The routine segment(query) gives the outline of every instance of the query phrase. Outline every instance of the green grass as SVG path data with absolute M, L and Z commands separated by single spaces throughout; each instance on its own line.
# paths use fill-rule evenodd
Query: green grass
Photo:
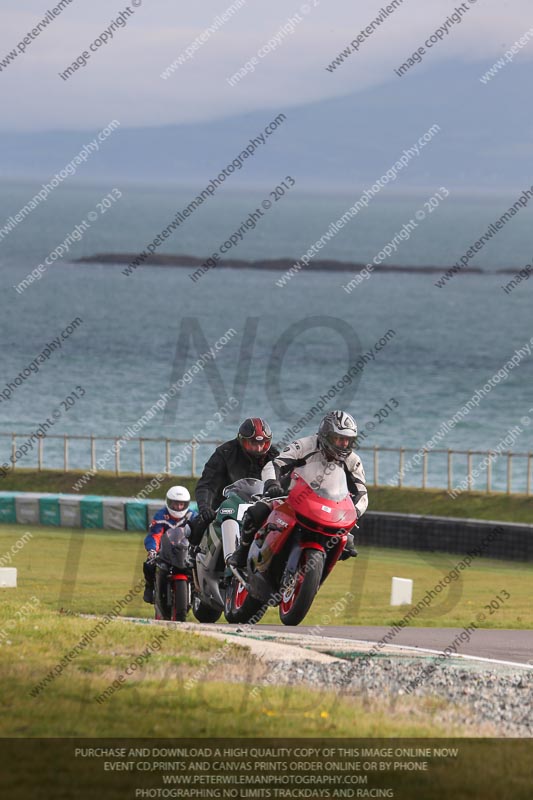
M 402 619 L 412 606 L 393 608 L 389 605 L 392 576 L 410 578 L 414 580 L 413 601 L 414 606 L 447 575 L 461 559 L 459 555 L 416 552 L 374 548 L 360 548 L 360 555 L 356 560 L 339 564 L 324 584 L 304 624 L 317 625 L 392 625 Z M 533 628 L 533 610 L 530 599 L 530 583 L 533 578 L 533 564 L 526 564 L 485 559 L 478 559 L 466 570 L 459 572 L 459 579 L 450 583 L 432 599 L 430 605 L 408 623 L 415 627 L 467 627 L 481 613 L 486 617 L 476 622 L 481 628 Z M 504 589 L 511 597 L 496 611 L 484 607 Z M 344 610 L 338 610 L 346 591 L 354 596 Z
M 500 520 L 533 524 L 533 496 L 519 495 L 470 493 L 464 492 L 453 501 L 444 490 L 382 487 L 369 486 L 370 510 L 440 516 Z M 82 472 L 64 472 L 48 470 L 41 472 L 18 469 L 0 480 L 0 490 L 58 492 L 73 493 L 72 485 L 82 476 Z M 141 477 L 135 474 L 115 475 L 109 471 L 96 474 L 82 490 L 83 493 L 101 495 L 134 496 L 146 486 L 152 476 Z M 170 486 L 179 483 L 186 486 L 193 493 L 197 478 L 174 476 L 165 480 L 153 495 L 162 498 Z
M 33 536 L 13 558 L 13 565 L 18 568 L 19 588 L 15 590 L 0 590 L 0 598 L 16 595 L 21 604 L 34 594 L 45 609 L 104 614 L 140 581 L 145 553 L 142 533 L 36 527 L 29 529 Z M 414 552 L 391 549 L 362 547 L 358 558 L 338 564 L 321 589 L 305 621 L 305 625 L 389 625 L 400 619 L 410 608 L 393 609 L 389 604 L 392 576 L 414 579 L 414 605 L 445 576 L 462 557 L 454 554 Z M 530 601 L 530 588 L 533 577 L 533 564 L 478 558 L 438 595 L 410 624 L 420 626 L 461 627 L 470 623 L 479 612 L 488 614 L 480 627 L 503 628 L 533 628 L 533 606 Z M 10 547 L 26 530 L 22 525 L 0 525 L 0 556 L 9 551 Z M 124 615 L 151 617 L 153 610 L 138 595 L 128 605 Z M 503 589 L 512 596 L 494 613 L 485 612 L 484 605 Z M 264 618 L 266 622 L 279 623 L 278 611 L 272 608 Z
M 0 482 L 0 491 L 25 491 L 59 493 L 75 493 L 73 486 L 84 473 L 76 471 L 67 472 L 48 470 L 38 472 L 33 470 L 17 469 L 4 477 Z M 134 496 L 145 488 L 152 475 L 142 477 L 138 474 L 128 473 L 118 476 L 110 472 L 99 472 L 81 489 L 80 494 L 89 494 L 109 496 L 121 496 L 125 497 Z M 152 494 L 156 497 L 163 498 L 169 488 L 177 483 L 187 486 L 192 493 L 197 482 L 197 478 L 173 476 L 164 480 L 159 488 Z

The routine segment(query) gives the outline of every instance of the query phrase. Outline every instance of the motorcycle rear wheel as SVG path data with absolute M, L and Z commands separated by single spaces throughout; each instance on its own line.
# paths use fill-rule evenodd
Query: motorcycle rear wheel
M 266 611 L 268 607 L 265 603 L 252 597 L 244 585 L 234 577 L 226 591 L 225 600 L 224 615 L 228 623 L 233 624 L 243 624 L 251 622 L 259 622 Z
M 323 551 L 312 549 L 305 549 L 301 553 L 296 574 L 289 580 L 289 576 L 284 576 L 282 582 L 282 599 L 279 606 L 279 614 L 281 622 L 285 625 L 298 625 L 304 619 L 310 608 L 317 593 L 321 580 L 326 556 Z

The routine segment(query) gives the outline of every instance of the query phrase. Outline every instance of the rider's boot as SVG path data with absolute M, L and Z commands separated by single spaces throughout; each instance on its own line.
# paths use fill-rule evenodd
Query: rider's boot
M 241 570 L 246 567 L 248 553 L 255 534 L 262 526 L 271 511 L 271 503 L 259 499 L 254 505 L 247 509 L 243 517 L 241 528 L 241 540 L 239 545 L 235 552 L 227 559 L 227 564 Z
M 347 537 L 347 541 L 343 551 L 341 555 L 341 561 L 351 557 L 358 557 L 358 552 L 355 546 L 354 538 L 353 534 L 349 533 Z
M 155 562 L 153 558 L 149 556 L 149 559 L 143 563 L 143 570 L 145 581 L 145 587 L 143 597 L 144 602 L 151 604 L 155 603 L 154 602 L 155 569 Z
M 153 584 L 149 584 L 146 580 L 145 587 L 143 597 L 144 602 L 151 604 L 155 603 L 154 602 L 154 588 Z
M 248 553 L 255 533 L 255 531 L 248 528 L 244 528 L 241 533 L 241 541 L 234 553 L 229 556 L 226 563 L 230 566 L 234 567 L 238 569 L 242 569 L 246 567 Z

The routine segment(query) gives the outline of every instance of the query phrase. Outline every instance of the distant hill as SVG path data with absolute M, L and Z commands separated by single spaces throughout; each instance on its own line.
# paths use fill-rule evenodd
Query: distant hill
M 278 108 L 200 124 L 117 130 L 77 173 L 76 179 L 117 179 L 133 182 L 168 182 L 202 186 L 228 164 L 280 111 L 288 118 L 231 179 L 233 188 L 272 185 L 272 176 L 297 175 L 299 188 L 349 189 L 376 179 L 435 122 L 443 130 L 418 158 L 413 160 L 396 185 L 404 189 L 444 184 L 452 188 L 505 189 L 530 186 L 533 182 L 532 145 L 533 121 L 530 102 L 530 64 L 514 64 L 485 86 L 478 80 L 488 65 L 473 62 L 461 65 L 446 64 L 354 94 L 293 108 Z M 60 132 L 0 134 L 0 176 L 5 177 L 46 178 L 64 166 L 96 132 Z

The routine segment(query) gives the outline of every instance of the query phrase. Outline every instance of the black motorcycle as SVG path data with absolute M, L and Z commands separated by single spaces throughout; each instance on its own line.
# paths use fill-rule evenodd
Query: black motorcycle
M 156 560 L 155 590 L 154 595 L 155 619 L 162 620 L 185 621 L 191 606 L 191 588 L 192 572 L 189 560 L 189 542 L 186 534 L 187 528 L 177 526 L 168 529 L 162 537 L 159 551 Z

